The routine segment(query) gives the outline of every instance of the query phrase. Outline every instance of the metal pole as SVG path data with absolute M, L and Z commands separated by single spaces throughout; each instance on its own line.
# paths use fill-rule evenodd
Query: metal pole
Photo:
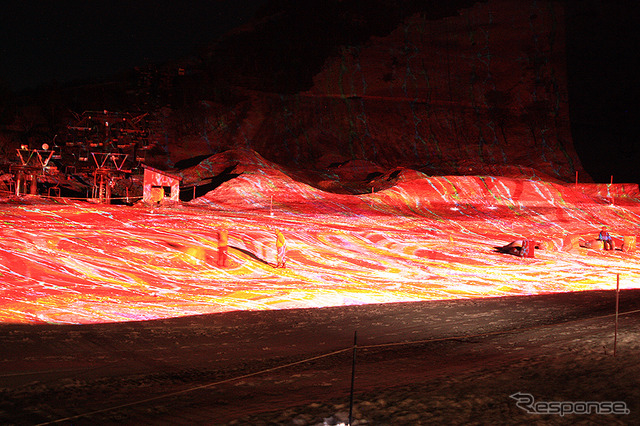
M 354 384 L 355 372 L 356 360 L 357 338 L 357 329 L 354 333 L 354 344 L 353 348 L 352 369 L 351 381 L 350 398 L 350 403 L 349 414 L 348 425 L 351 426 L 352 424 L 353 403 L 354 391 Z
M 614 357 L 616 356 L 617 342 L 618 321 L 619 303 L 619 291 L 620 275 L 621 274 L 617 273 L 616 297 L 616 305 L 615 322 L 614 343 L 613 353 Z

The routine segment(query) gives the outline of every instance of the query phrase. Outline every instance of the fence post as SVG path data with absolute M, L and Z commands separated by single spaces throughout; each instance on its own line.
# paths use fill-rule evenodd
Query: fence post
M 619 301 L 619 293 L 620 275 L 618 272 L 617 275 L 616 296 L 615 321 L 614 344 L 613 353 L 614 357 L 616 356 L 617 340 L 618 323 Z
M 357 338 L 357 329 L 354 333 L 354 339 L 353 352 L 352 365 L 351 384 L 350 395 L 349 414 L 348 425 L 351 426 L 352 422 L 353 407 L 354 391 L 354 382 L 355 372 L 356 360 Z

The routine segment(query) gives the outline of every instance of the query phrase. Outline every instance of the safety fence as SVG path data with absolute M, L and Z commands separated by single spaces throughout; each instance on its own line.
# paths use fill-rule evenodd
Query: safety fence
M 55 187 L 50 187 L 47 195 L 40 194 L 36 195 L 26 194 L 21 194 L 20 196 L 16 196 L 14 191 L 0 190 L 0 197 L 13 197 L 18 200 L 23 197 L 36 197 L 39 199 L 60 200 L 81 201 L 92 203 L 98 202 L 101 199 L 93 197 L 77 197 L 61 196 L 59 188 Z M 128 203 L 134 203 L 144 198 L 141 196 L 130 196 L 126 197 L 110 197 L 109 201 L 122 201 Z
M 617 340 L 618 317 L 640 313 L 640 309 L 632 310 L 621 313 L 617 311 L 617 301 L 616 304 L 616 313 L 576 319 L 550 324 L 545 324 L 513 329 L 436 338 L 366 345 L 357 345 L 357 331 L 354 335 L 354 342 L 353 346 L 348 347 L 296 361 L 257 371 L 185 389 L 127 403 L 109 407 L 59 419 L 50 422 L 40 423 L 40 425 L 47 425 L 65 422 L 121 409 L 128 408 L 205 389 L 258 376 L 331 357 L 344 353 L 353 352 L 353 361 L 351 383 L 349 419 L 349 425 L 351 422 L 353 405 L 354 381 L 354 374 L 356 363 L 356 350 L 361 351 L 389 347 L 408 346 L 447 341 L 457 341 L 476 338 L 503 335 L 572 324 L 581 322 L 615 317 L 616 325 L 616 334 L 613 341 Z M 615 357 L 615 348 L 613 354 Z

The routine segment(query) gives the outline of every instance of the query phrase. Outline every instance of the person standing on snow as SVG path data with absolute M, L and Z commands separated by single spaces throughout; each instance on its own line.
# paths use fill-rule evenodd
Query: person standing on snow
M 275 268 L 286 268 L 286 255 L 287 247 L 285 238 L 283 234 L 279 229 L 275 229 L 276 239 L 276 251 L 277 249 L 276 257 L 277 263 Z
M 607 230 L 607 226 L 603 226 L 599 234 L 598 239 L 599 240 L 603 241 L 603 249 L 606 250 L 614 250 L 614 244 L 612 239 L 610 235 Z
M 227 263 L 228 253 L 228 231 L 226 227 L 223 227 L 218 230 L 218 266 L 225 267 Z

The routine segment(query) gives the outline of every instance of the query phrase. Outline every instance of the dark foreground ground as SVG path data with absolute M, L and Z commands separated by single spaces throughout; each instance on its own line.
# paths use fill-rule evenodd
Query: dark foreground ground
M 640 314 L 640 290 L 620 291 L 620 312 L 632 312 L 619 316 L 615 358 L 614 350 L 616 292 L 600 291 L 535 296 L 357 306 L 285 311 L 237 312 L 143 322 L 90 325 L 0 325 L 0 424 L 181 424 L 294 424 L 298 425 L 335 424 L 348 420 L 354 341 L 356 337 L 353 424 L 392 425 L 451 424 L 640 424 Z M 621 402 L 629 414 L 536 414 L 558 402 Z M 526 403 L 530 413 L 511 396 L 517 393 L 531 395 L 537 405 Z M 566 405 L 580 411 L 584 406 Z

